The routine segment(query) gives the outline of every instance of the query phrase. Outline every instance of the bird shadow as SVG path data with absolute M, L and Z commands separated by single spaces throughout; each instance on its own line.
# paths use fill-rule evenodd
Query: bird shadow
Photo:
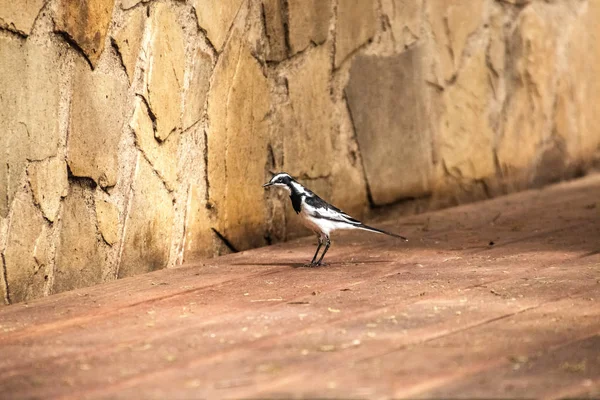
M 231 265 L 236 266 L 287 266 L 293 268 L 303 267 L 305 265 L 302 263 L 280 262 L 268 262 L 266 263 L 251 262 L 247 263 L 231 263 Z
M 353 265 L 366 264 L 389 263 L 393 260 L 370 260 L 366 261 L 356 260 L 351 261 L 327 262 L 320 266 L 316 267 L 312 267 L 308 266 L 308 262 L 304 263 L 292 262 L 269 262 L 261 263 L 257 262 L 253 263 L 233 263 L 230 265 L 241 266 L 286 266 L 292 268 L 308 268 L 306 269 L 340 266 Z

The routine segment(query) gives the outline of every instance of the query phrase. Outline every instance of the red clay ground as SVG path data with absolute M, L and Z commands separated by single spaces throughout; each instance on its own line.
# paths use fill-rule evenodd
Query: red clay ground
M 106 398 L 129 399 L 323 397 L 333 398 L 600 397 L 600 175 L 595 175 L 578 181 L 452 209 L 391 221 L 379 226 L 410 236 L 407 244 L 388 237 L 363 233 L 338 234 L 327 258 L 329 266 L 313 269 L 298 267 L 313 255 L 314 239 L 310 238 L 196 263 L 180 269 L 162 271 L 0 309 L 0 398 Z

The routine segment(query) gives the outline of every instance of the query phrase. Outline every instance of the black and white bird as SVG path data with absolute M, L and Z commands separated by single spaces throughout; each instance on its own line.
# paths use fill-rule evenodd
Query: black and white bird
M 301 217 L 303 224 L 317 235 L 318 241 L 318 246 L 312 261 L 306 265 L 312 267 L 322 265 L 322 261 L 331 244 L 330 237 L 332 231 L 346 229 L 358 229 L 392 236 L 407 241 L 405 237 L 368 226 L 353 218 L 334 206 L 328 203 L 296 181 L 288 173 L 279 173 L 274 175 L 270 181 L 262 186 L 266 188 L 272 186 L 285 188 L 289 193 L 294 211 Z M 325 248 L 318 261 L 316 261 L 320 248 L 325 243 Z

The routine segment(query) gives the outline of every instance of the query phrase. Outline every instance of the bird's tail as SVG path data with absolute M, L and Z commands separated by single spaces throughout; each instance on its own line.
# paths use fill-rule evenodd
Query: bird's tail
M 358 225 L 356 225 L 357 228 L 377 233 L 383 234 L 402 239 L 403 241 L 407 241 L 409 240 L 405 237 L 394 233 L 389 232 L 379 229 L 362 224 Z

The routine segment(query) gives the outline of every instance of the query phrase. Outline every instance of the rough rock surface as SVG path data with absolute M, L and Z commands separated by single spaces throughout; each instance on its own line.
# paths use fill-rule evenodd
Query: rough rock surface
M 332 138 L 332 126 L 333 104 L 329 92 L 329 75 L 331 66 L 329 54 L 325 48 L 317 48 L 308 55 L 298 67 L 290 71 L 286 77 L 289 90 L 289 106 L 283 110 L 281 118 L 282 123 L 281 132 L 283 139 L 284 160 L 283 167 L 287 172 L 295 176 L 323 177 L 329 175 L 331 170 Z
M 287 0 L 287 6 L 289 33 L 289 43 L 292 55 L 307 48 L 311 43 L 320 44 L 324 43 L 327 38 L 332 12 L 332 5 L 330 0 Z
M 117 47 L 130 82 L 131 83 L 134 77 L 136 64 L 138 59 L 145 26 L 145 22 L 147 18 L 147 12 L 145 8 L 137 8 L 131 11 L 123 27 L 115 34 L 113 39 Z
M 0 305 L 5 304 L 10 304 L 9 300 L 7 293 L 7 284 L 5 280 L 4 273 L 0 274 Z M 0 260 L 0 268 L 3 272 L 5 267 L 4 262 L 1 258 Z
M 516 57 L 512 71 L 519 83 L 514 89 L 507 105 L 507 115 L 504 131 L 499 141 L 497 155 L 503 174 L 519 174 L 524 170 L 531 167 L 535 161 L 534 156 L 548 134 L 548 123 L 554 101 L 553 91 L 557 65 L 556 43 L 553 39 L 552 32 L 553 28 L 533 7 L 529 7 L 521 13 L 518 27 L 510 44 Z
M 130 276 L 144 272 L 165 268 L 168 261 L 174 212 L 172 199 L 160 179 L 152 169 L 149 164 L 144 158 L 140 157 L 138 163 L 133 189 L 133 202 L 126 226 L 121 263 L 118 273 L 119 278 Z
M 25 73 L 24 79 L 21 83 L 21 90 L 24 91 L 19 104 L 19 124 L 25 128 L 30 142 L 28 159 L 39 160 L 56 155 L 59 142 L 59 124 L 60 90 L 59 85 L 60 79 L 58 66 L 61 61 L 59 50 L 52 42 L 44 45 L 28 40 L 25 45 L 26 52 Z
M 45 271 L 41 271 L 34 258 L 37 241 L 42 232 L 44 221 L 42 214 L 34 205 L 31 194 L 24 192 L 15 198 L 13 221 L 7 234 L 7 245 L 4 255 L 9 294 L 11 302 L 18 302 L 43 295 L 43 286 Z M 41 275 L 41 283 L 38 276 Z
M 71 110 L 70 133 L 68 143 L 68 162 L 70 170 L 75 176 L 91 178 L 102 187 L 108 187 L 116 185 L 118 166 L 118 144 L 121 137 L 126 107 L 126 83 L 115 77 L 98 71 L 91 71 L 88 66 L 83 63 L 79 63 L 74 79 L 76 86 L 83 88 L 75 92 L 72 101 Z
M 145 102 L 137 98 L 134 114 L 131 121 L 130 126 L 134 132 L 137 145 L 147 159 L 163 180 L 169 190 L 174 190 L 177 178 L 177 155 L 179 140 L 179 134 L 173 134 L 163 142 L 159 142 L 154 136 L 153 125 Z
M 495 172 L 493 154 L 494 134 L 488 112 L 489 105 L 485 103 L 480 99 L 490 99 L 492 95 L 492 88 L 488 79 L 488 72 L 484 53 L 480 52 L 478 57 L 473 57 L 469 59 L 457 79 L 456 83 L 447 89 L 444 94 L 444 102 L 446 106 L 440 121 L 438 141 L 438 154 L 445 170 L 455 178 L 475 180 L 493 176 Z
M 25 126 L 19 122 L 18 113 L 20 106 L 18 93 L 22 90 L 22 86 L 25 79 L 22 66 L 25 62 L 25 49 L 19 40 L 8 37 L 0 36 L 0 76 L 6 78 L 0 86 L 0 99 L 2 103 L 0 110 L 0 118 L 3 122 L 0 126 L 0 217 L 4 218 L 8 216 L 12 202 L 20 182 L 25 172 L 26 162 L 29 152 L 29 140 Z
M 449 81 L 454 77 L 459 66 L 466 46 L 468 37 L 482 24 L 482 19 L 485 0 L 451 0 L 442 2 L 438 1 L 433 1 L 427 2 L 427 14 L 429 18 L 438 52 L 439 62 L 438 70 L 441 77 L 444 81 Z
M 282 0 L 262 0 L 262 6 L 265 22 L 265 32 L 268 43 L 267 59 L 271 61 L 283 61 L 288 55 L 288 44 L 286 44 L 286 32 L 287 20 L 284 14 L 284 5 Z
M 60 32 L 64 32 L 81 50 L 85 55 L 92 66 L 95 66 L 104 49 L 105 39 L 112 16 L 114 4 L 114 0 L 83 0 L 76 2 L 69 0 L 59 0 L 57 8 L 58 10 L 55 21 L 56 29 Z
M 213 253 L 213 241 L 210 229 L 211 223 L 208 211 L 206 207 L 206 200 L 200 189 L 197 185 L 193 185 L 189 191 L 187 209 L 187 218 L 185 227 L 184 250 L 184 261 L 189 261 L 211 256 Z
M 155 119 L 155 135 L 158 140 L 163 141 L 173 132 L 180 128 L 183 84 L 185 63 L 183 32 L 176 19 L 174 12 L 164 3 L 160 3 L 154 9 L 151 18 L 151 37 L 150 42 L 148 75 L 147 80 L 148 101 Z
M 96 224 L 96 220 L 93 210 L 87 205 L 93 203 L 91 190 L 81 185 L 71 184 L 69 193 L 64 201 L 62 217 L 62 228 L 60 234 L 60 241 L 57 247 L 56 261 L 53 290 L 55 293 L 96 284 L 102 282 L 103 268 L 103 259 Z
M 242 6 L 244 2 L 243 0 L 195 0 L 195 10 L 200 27 L 205 30 L 210 41 L 217 51 L 221 51 L 236 15 Z
M 217 212 L 216 230 L 225 236 L 235 249 L 241 250 L 264 244 L 264 239 L 260 233 L 264 228 L 266 214 L 265 210 L 264 193 L 262 186 L 266 179 L 267 147 L 269 135 L 266 117 L 269 110 L 269 93 L 267 81 L 261 70 L 260 66 L 252 56 L 242 30 L 235 26 L 232 35 L 215 69 L 211 90 L 209 94 L 208 117 L 210 121 L 210 130 L 208 134 L 208 181 L 216 183 L 209 188 L 209 200 Z
M 336 42 L 335 65 L 340 66 L 349 55 L 373 37 L 376 32 L 378 21 L 374 2 L 359 0 L 345 0 L 338 3 L 338 11 L 336 31 Z
M 0 26 L 19 33 L 23 35 L 29 35 L 33 26 L 35 20 L 43 6 L 44 6 L 45 0 L 26 0 L 17 2 L 10 0 L 0 0 Z
M 203 117 L 212 70 L 212 60 L 209 54 L 200 48 L 194 52 L 193 67 L 189 71 L 189 86 L 186 90 L 184 95 L 185 101 L 185 107 L 183 111 L 183 117 L 182 122 L 183 126 L 183 130 L 186 130 L 199 121 Z
M 421 27 L 423 0 L 383 0 L 382 5 L 383 11 L 388 18 L 396 45 L 402 49 L 414 44 L 421 36 Z
M 113 204 L 103 200 L 96 200 L 95 204 L 98 229 L 104 240 L 111 246 L 118 242 L 120 230 L 119 213 L 118 208 Z
M 132 8 L 141 3 L 147 3 L 151 0 L 121 0 L 120 5 L 122 9 L 127 10 L 131 9 Z
M 349 83 L 346 92 L 362 156 L 372 199 L 375 204 L 380 205 L 391 203 L 402 197 L 420 197 L 430 192 L 431 157 L 431 139 L 423 122 L 425 108 L 419 62 L 421 57 L 421 52 L 419 48 L 414 49 L 394 57 L 362 56 L 356 57 L 352 64 Z
M 42 212 L 45 218 L 52 222 L 56 219 L 59 210 L 60 200 L 68 194 L 68 180 L 67 165 L 64 159 L 58 157 L 54 157 L 43 161 L 34 163 L 30 166 L 29 173 L 29 178 L 31 187 L 36 204 L 40 206 Z
M 566 149 L 568 159 L 588 162 L 594 158 L 594 154 L 600 147 L 600 136 L 597 131 L 600 124 L 600 101 L 591 101 L 600 91 L 600 82 L 596 77 L 600 76 L 600 33 L 597 28 L 597 22 L 600 17 L 600 2 L 588 2 L 586 11 L 581 20 L 575 23 L 566 56 L 569 61 L 568 66 L 558 85 L 555 119 L 557 134 L 561 137 Z

